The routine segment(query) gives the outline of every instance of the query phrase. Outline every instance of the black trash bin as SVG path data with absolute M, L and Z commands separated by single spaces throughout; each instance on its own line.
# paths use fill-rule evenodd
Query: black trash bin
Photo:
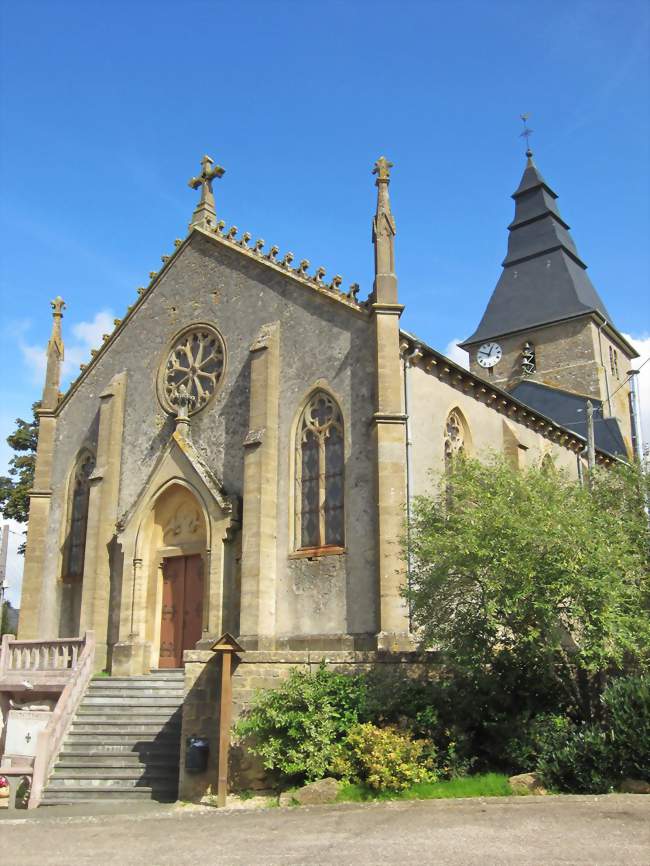
M 185 768 L 188 773 L 200 773 L 206 771 L 209 752 L 209 743 L 207 739 L 195 736 L 191 736 L 187 738 L 187 743 L 185 761 Z

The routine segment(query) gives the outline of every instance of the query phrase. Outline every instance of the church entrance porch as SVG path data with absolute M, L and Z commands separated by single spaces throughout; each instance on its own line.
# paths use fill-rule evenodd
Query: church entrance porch
M 184 649 L 193 649 L 201 637 L 203 616 L 203 565 L 201 555 L 195 555 L 167 557 L 163 559 L 162 568 L 163 575 L 159 668 L 181 668 Z

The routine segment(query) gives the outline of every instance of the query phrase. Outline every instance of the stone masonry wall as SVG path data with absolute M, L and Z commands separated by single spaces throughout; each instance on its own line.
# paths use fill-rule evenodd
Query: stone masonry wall
M 233 703 L 233 723 L 247 708 L 258 690 L 276 688 L 296 669 L 314 672 L 323 661 L 329 669 L 347 673 L 380 670 L 397 677 L 411 677 L 436 670 L 438 662 L 436 654 L 411 652 L 394 653 L 371 651 L 339 651 L 327 652 L 291 651 L 277 652 L 249 651 L 234 658 L 232 683 Z M 216 792 L 218 771 L 219 725 L 219 699 L 221 671 L 221 656 L 217 653 L 196 650 L 185 652 L 185 695 L 183 710 L 179 795 L 180 800 L 197 802 L 204 796 Z M 229 790 L 234 791 L 250 789 L 260 790 L 269 789 L 270 782 L 259 760 L 245 750 L 240 744 L 233 742 L 231 746 L 229 776 Z M 185 752 L 187 738 L 193 735 L 206 737 L 211 748 L 206 773 L 192 774 L 185 771 Z

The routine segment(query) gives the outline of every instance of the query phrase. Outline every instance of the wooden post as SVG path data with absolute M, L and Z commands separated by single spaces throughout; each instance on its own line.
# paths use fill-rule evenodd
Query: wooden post
M 228 771 L 230 740 L 230 731 L 232 715 L 232 655 L 245 651 L 230 634 L 226 633 L 211 646 L 212 652 L 220 652 L 222 660 L 220 696 L 219 731 L 218 779 L 217 794 L 217 806 L 225 806 L 228 787 Z

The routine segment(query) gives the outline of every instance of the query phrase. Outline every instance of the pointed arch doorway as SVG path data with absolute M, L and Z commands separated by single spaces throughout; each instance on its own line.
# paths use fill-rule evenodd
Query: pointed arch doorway
M 179 668 L 182 664 L 183 650 L 193 649 L 202 636 L 204 582 L 203 577 L 203 562 L 200 553 L 191 555 L 164 557 L 162 561 L 162 604 L 161 611 L 159 668 Z
M 154 622 L 153 646 L 158 648 L 154 656 L 159 668 L 181 668 L 184 649 L 193 649 L 201 638 L 204 625 L 206 526 L 202 509 L 194 494 L 183 484 L 171 484 L 157 499 L 154 507 L 150 549 L 153 583 L 150 594 L 150 615 Z

